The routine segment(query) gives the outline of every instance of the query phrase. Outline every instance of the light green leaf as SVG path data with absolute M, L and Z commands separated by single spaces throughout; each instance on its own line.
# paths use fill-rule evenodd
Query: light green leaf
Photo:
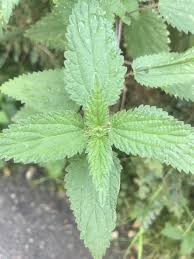
M 183 238 L 183 240 L 181 244 L 181 253 L 182 255 L 186 255 L 191 254 L 194 250 L 194 232 L 189 232 L 185 234 Z
M 93 178 L 93 182 L 96 188 L 99 193 L 102 205 L 105 202 L 107 193 L 107 181 L 109 178 L 109 174 L 113 164 L 112 151 L 110 140 L 108 134 L 110 130 L 109 113 L 108 107 L 106 103 L 102 94 L 102 90 L 99 88 L 98 83 L 89 102 L 87 105 L 85 113 L 85 118 L 86 132 L 89 137 L 89 142 L 87 148 L 88 158 L 90 169 L 90 173 Z
M 101 88 L 97 85 L 93 92 L 93 94 L 91 98 L 87 104 L 85 111 L 85 120 L 87 127 L 89 127 L 91 131 L 95 131 L 95 128 L 98 129 L 101 127 L 106 128 L 106 127 L 109 122 L 109 111 L 108 106 L 103 96 Z
M 48 114 L 39 114 L 32 116 L 25 120 L 22 120 L 15 124 L 10 125 L 9 129 L 4 130 L 0 137 L 0 157 L 8 160 L 14 158 L 14 162 L 20 162 L 25 163 L 34 162 L 38 163 L 50 161 L 54 161 L 62 159 L 66 157 L 70 157 L 78 153 L 82 153 L 82 152 L 86 145 L 86 141 L 83 130 L 83 121 L 80 115 L 69 112 L 58 113 L 53 112 Z
M 1 23 L 0 27 L 3 26 L 8 23 L 13 10 L 15 7 L 19 2 L 19 0 L 0 0 L 0 25 Z
M 178 29 L 178 30 L 183 31 L 187 33 L 189 32 L 194 33 L 194 0 L 172 0 L 174 1 L 166 0 L 159 0 L 159 10 L 161 15 L 165 18 L 167 22 Z
M 49 47 L 54 49 L 65 50 L 66 45 L 66 41 L 65 36 L 66 28 L 69 22 L 69 17 L 72 11 L 72 9 L 76 1 L 77 0 L 60 0 L 53 9 L 51 13 L 48 14 L 40 20 L 34 25 L 32 25 L 30 29 L 26 31 L 26 37 L 30 38 L 33 41 L 41 43 Z
M 138 11 L 140 11 L 139 7 L 139 3 L 138 0 L 122 0 L 123 5 L 125 10 L 125 16 L 121 16 L 122 19 L 124 23 L 128 24 L 129 25 L 131 24 L 131 20 L 134 19 L 138 19 L 139 17 L 140 12 Z M 128 23 L 127 21 L 128 19 Z
M 71 98 L 79 104 L 85 106 L 90 98 L 96 83 L 96 78 L 97 78 L 102 89 L 105 99 L 108 105 L 112 105 L 118 100 L 123 84 L 124 76 L 126 69 L 122 67 L 123 61 L 123 57 L 120 56 L 120 51 L 117 46 L 115 35 L 112 29 L 112 25 L 105 17 L 105 12 L 100 7 L 98 2 L 93 0 L 86 0 L 82 1 L 79 1 L 75 7 L 72 15 L 70 18 L 70 24 L 68 27 L 68 31 L 66 36 L 68 40 L 68 50 L 65 54 L 66 58 L 65 65 L 65 75 L 66 89 L 71 96 Z
M 41 43 L 53 49 L 65 50 L 67 45 L 67 41 L 65 37 L 66 29 L 69 22 L 69 17 L 75 4 L 78 0 L 60 0 L 55 2 L 56 6 L 53 8 L 52 12 L 48 14 L 41 19 L 34 25 L 32 25 L 30 29 L 28 29 L 25 35 L 33 41 Z M 120 0 L 112 0 L 110 3 L 110 0 L 101 0 L 100 4 L 104 12 L 106 17 L 110 22 L 114 22 L 114 15 L 117 11 L 121 9 L 122 5 L 121 6 Z
M 87 157 L 89 163 L 90 173 L 92 176 L 94 185 L 96 189 L 99 194 L 100 200 L 102 206 L 104 205 L 107 197 L 107 189 L 109 182 L 109 178 L 111 173 L 111 169 L 113 164 L 113 157 L 111 145 L 111 142 L 108 136 L 91 136 L 88 143 L 86 152 L 88 153 Z
M 138 14 L 139 5 L 138 0 L 121 0 L 121 1 L 125 7 L 125 8 L 128 13 L 132 12 L 137 11 Z
M 115 14 L 118 14 L 118 12 L 123 13 L 124 10 L 123 5 L 121 2 L 121 0 L 100 0 L 100 5 L 102 9 L 106 12 L 106 17 L 109 21 L 114 22 Z
M 165 227 L 162 231 L 162 234 L 167 237 L 174 240 L 182 240 L 184 232 L 184 231 L 177 226 L 173 226 L 172 224 L 168 223 L 166 223 Z
M 9 119 L 7 115 L 4 111 L 0 111 L 0 124 L 8 124 L 9 123 Z
M 12 121 L 17 122 L 18 120 L 22 120 L 28 118 L 30 116 L 37 114 L 37 111 L 35 109 L 31 108 L 26 105 L 22 106 L 24 107 L 21 107 L 19 111 L 17 111 L 17 113 L 12 117 Z
M 53 161 L 42 164 L 42 166 L 46 168 L 47 172 L 49 177 L 53 179 L 57 179 L 63 176 L 63 170 L 65 165 L 65 161 L 63 160 L 56 160 L 58 161 Z
M 20 76 L 8 81 L 1 86 L 1 92 L 11 97 L 24 103 L 30 108 L 37 112 L 41 112 L 45 111 L 49 112 L 51 111 L 78 110 L 78 106 L 72 101 L 70 99 L 67 93 L 64 88 L 64 78 L 63 69 L 58 69 L 54 70 L 50 70 L 41 72 L 37 72 Z
M 163 89 L 168 93 L 172 94 L 176 96 L 194 101 L 194 72 L 193 74 L 194 68 L 194 48 L 192 48 L 181 54 L 175 53 L 163 53 L 152 55 L 140 57 L 135 60 L 132 65 L 134 73 L 135 78 L 139 83 L 148 87 L 159 87 Z
M 90 250 L 92 254 L 95 259 L 101 259 L 110 243 L 111 233 L 114 229 L 116 224 L 116 206 L 118 194 L 120 186 L 120 175 L 121 167 L 118 159 L 115 157 L 114 161 L 114 165 L 112 168 L 107 187 L 107 193 L 108 193 L 105 206 L 102 207 L 99 200 L 99 196 L 94 187 L 89 171 L 88 165 L 86 159 L 78 159 L 71 162 L 67 169 L 68 173 L 65 179 L 66 183 L 67 195 L 69 196 L 71 203 L 71 207 L 74 213 L 78 227 L 81 232 L 81 239 L 83 239 L 85 244 Z
M 182 122 L 175 119 L 174 117 L 170 116 L 165 112 L 155 107 L 145 106 L 141 106 L 132 110 L 120 112 L 116 114 L 112 117 L 112 142 L 115 146 L 115 147 L 128 154 L 157 159 L 162 162 L 171 165 L 180 171 L 182 170 L 187 173 L 192 172 L 194 175 L 194 130 L 190 125 L 186 125 Z
M 154 11 L 147 10 L 139 14 L 138 18 L 132 18 L 131 21 L 132 21 L 130 26 L 125 25 L 124 30 L 125 42 L 129 55 L 135 58 L 147 54 L 151 54 L 169 50 L 168 44 L 170 40 L 168 37 L 169 33 L 165 24 L 162 18 Z
M 114 22 L 115 15 L 121 18 L 124 23 L 129 24 L 130 24 L 130 17 L 125 14 L 138 9 L 138 4 L 137 0 L 101 0 L 100 3 L 101 8 L 105 11 L 106 11 L 106 18 L 110 20 L 112 22 Z M 132 15 L 134 16 L 138 15 L 138 12 L 136 12 Z

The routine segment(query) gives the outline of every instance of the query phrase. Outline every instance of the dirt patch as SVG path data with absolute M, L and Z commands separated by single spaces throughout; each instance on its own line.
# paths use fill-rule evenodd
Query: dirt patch
M 84 247 L 82 243 L 79 239 L 79 234 L 74 223 L 72 214 L 64 199 L 60 199 L 53 195 L 47 190 L 42 190 L 39 188 L 33 188 L 25 179 L 24 174 L 20 173 L 9 177 L 0 176 L 0 259 L 79 259 L 77 258 L 87 259 L 91 258 L 88 252 Z

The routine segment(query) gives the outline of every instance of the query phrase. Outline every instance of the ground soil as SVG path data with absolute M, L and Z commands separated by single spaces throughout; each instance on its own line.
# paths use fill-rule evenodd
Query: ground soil
M 23 171 L 9 176 L 0 175 L 0 259 L 90 259 L 91 257 L 89 253 L 80 240 L 78 231 L 77 231 L 73 216 L 65 197 L 60 198 L 56 195 L 50 192 L 47 188 L 33 187 L 30 181 L 27 181 Z M 114 258 L 109 254 L 105 258 Z M 115 258 L 119 258 L 117 255 Z

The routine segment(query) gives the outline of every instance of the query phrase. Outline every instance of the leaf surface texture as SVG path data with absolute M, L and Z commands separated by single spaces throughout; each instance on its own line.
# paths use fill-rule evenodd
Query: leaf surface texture
M 157 53 L 164 51 L 168 51 L 169 49 L 168 45 L 169 41 L 168 37 L 169 33 L 165 24 L 162 18 L 154 11 L 146 10 L 139 14 L 139 16 L 131 19 L 131 23 L 129 26 L 125 25 L 124 30 L 125 41 L 129 55 L 134 58 L 148 54 L 152 54 Z
M 194 72 L 193 74 L 194 68 L 194 48 L 190 48 L 185 52 L 180 54 L 178 53 L 163 53 L 151 55 L 140 57 L 134 60 L 132 65 L 134 73 L 135 79 L 141 84 L 148 87 L 159 87 L 169 93 L 179 97 L 194 101 Z
M 133 110 L 125 111 L 118 113 L 112 117 L 112 142 L 115 146 L 115 147 L 128 154 L 138 155 L 142 157 L 154 158 L 164 163 L 169 164 L 181 171 L 194 173 L 194 131 L 192 127 L 181 122 L 170 116 L 165 112 L 155 107 L 145 106 L 141 106 Z
M 63 69 L 56 69 L 54 70 L 46 70 L 42 72 L 38 72 L 22 75 L 11 80 L 5 83 L 1 87 L 1 92 L 13 98 L 22 102 L 35 111 L 40 112 L 46 111 L 48 112 L 52 111 L 69 110 L 78 110 L 78 106 L 74 102 L 70 100 L 69 96 L 64 87 L 64 74 Z
M 116 221 L 116 206 L 117 200 L 120 184 L 120 175 L 121 167 L 118 159 L 116 157 L 114 160 L 114 164 L 113 164 L 107 187 L 108 195 L 106 200 L 106 204 L 102 207 L 100 202 L 98 193 L 97 193 L 93 184 L 92 178 L 89 172 L 89 167 L 86 159 L 78 159 L 71 162 L 67 169 L 68 173 L 65 179 L 66 184 L 67 194 L 70 197 L 71 207 L 74 213 L 78 227 L 81 233 L 81 239 L 83 239 L 85 244 L 90 250 L 92 254 L 95 259 L 101 259 L 110 243 L 111 234 L 115 227 Z
M 175 27 L 179 30 L 184 32 L 187 33 L 189 32 L 194 33 L 194 0 L 172 0 L 174 1 L 166 0 L 159 0 L 159 8 L 160 14 L 164 17 L 166 21 L 174 27 Z
M 89 100 L 97 80 L 102 88 L 105 99 L 108 105 L 114 104 L 117 100 L 123 86 L 123 80 L 126 69 L 122 66 L 123 62 L 123 57 L 120 56 L 120 52 L 116 43 L 115 34 L 112 29 L 112 24 L 106 19 L 104 11 L 100 7 L 98 1 L 93 1 L 86 0 L 82 1 L 79 1 L 75 7 L 71 16 L 66 36 L 68 40 L 68 49 L 65 54 L 66 59 L 65 64 L 65 74 L 66 88 L 71 96 L 71 98 L 79 104 L 85 106 Z
M 35 163 L 59 160 L 65 158 L 66 156 L 69 157 L 82 152 L 86 145 L 86 141 L 83 130 L 83 122 L 80 115 L 69 112 L 65 112 L 61 113 L 54 112 L 47 114 L 38 114 L 30 117 L 24 120 L 20 120 L 17 124 L 13 124 L 9 126 L 9 129 L 4 130 L 0 137 L 0 157 L 8 160 L 14 158 L 14 162 L 21 162 L 26 163 L 35 162 Z

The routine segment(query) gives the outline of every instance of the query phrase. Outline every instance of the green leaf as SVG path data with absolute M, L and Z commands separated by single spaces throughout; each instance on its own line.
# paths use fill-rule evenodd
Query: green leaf
M 91 128 L 92 131 L 102 126 L 106 126 L 109 122 L 109 113 L 108 106 L 103 95 L 101 88 L 97 85 L 93 92 L 93 94 L 91 98 L 87 104 L 85 112 L 85 120 L 87 127 Z
M 190 125 L 186 125 L 182 122 L 175 119 L 174 117 L 170 116 L 165 112 L 155 107 L 145 106 L 141 106 L 132 110 L 120 112 L 116 114 L 112 117 L 112 142 L 115 146 L 115 147 L 128 154 L 157 159 L 162 162 L 171 165 L 180 171 L 182 170 L 187 173 L 192 172 L 194 175 L 194 130 Z
M 25 35 L 33 41 L 41 43 L 47 46 L 52 49 L 65 50 L 67 45 L 67 41 L 65 37 L 66 28 L 69 22 L 69 16 L 71 15 L 74 4 L 78 1 L 74 0 L 60 0 L 55 2 L 56 6 L 53 8 L 52 12 L 48 14 L 37 22 L 34 26 L 33 24 L 30 29 L 28 29 Z M 105 13 L 106 18 L 111 22 L 114 22 L 115 13 L 122 9 L 122 5 L 120 0 L 112 0 L 110 5 L 110 0 L 101 0 L 100 5 Z
M 2 125 L 3 124 L 4 125 L 9 123 L 9 119 L 7 115 L 4 111 L 0 111 L 0 124 Z
M 50 70 L 41 72 L 37 72 L 19 76 L 3 84 L 1 88 L 1 92 L 9 96 L 26 104 L 27 106 L 35 111 L 40 112 L 46 111 L 48 112 L 52 111 L 69 110 L 78 110 L 78 106 L 72 101 L 70 99 L 67 93 L 64 88 L 64 76 L 63 69 L 57 69 L 55 70 Z
M 0 0 L 0 25 L 1 23 L 0 27 L 3 26 L 8 23 L 13 10 L 15 7 L 19 2 L 19 0 Z
M 100 3 L 101 8 L 105 11 L 106 11 L 106 18 L 110 20 L 112 22 L 114 22 L 115 15 L 121 18 L 124 23 L 129 24 L 130 24 L 130 17 L 126 15 L 127 13 L 138 9 L 138 4 L 137 0 L 111 0 L 113 1 L 107 0 L 101 0 Z M 136 11 L 133 15 L 135 16 L 139 14 Z
M 132 18 L 130 26 L 125 25 L 124 30 L 125 41 L 129 55 L 135 58 L 147 54 L 151 54 L 169 50 L 168 44 L 170 39 L 168 37 L 169 33 L 167 27 L 160 16 L 154 11 L 147 10 L 139 14 L 138 18 Z
M 18 120 L 22 120 L 28 118 L 30 116 L 37 114 L 37 111 L 35 109 L 31 108 L 26 105 L 22 106 L 24 107 L 21 107 L 19 111 L 17 111 L 17 112 L 12 118 L 11 117 L 12 121 L 17 122 Z M 41 111 L 40 112 L 41 114 Z M 46 114 L 46 111 L 45 112 Z
M 138 0 L 122 0 L 123 5 L 125 10 L 125 16 L 122 15 L 121 18 L 123 22 L 129 25 L 131 24 L 131 20 L 134 19 L 138 19 L 139 17 L 140 12 L 138 11 L 140 11 L 139 7 L 139 3 Z
M 181 244 L 181 253 L 182 255 L 186 255 L 191 254 L 194 250 L 194 232 L 189 232 L 185 234 L 183 238 L 183 240 Z
M 167 0 L 159 0 L 159 10 L 161 15 L 165 18 L 167 22 L 178 29 L 178 30 L 183 31 L 187 33 L 189 32 L 194 33 L 194 0 L 175 0 L 171 1 Z
M 181 230 L 178 226 L 174 226 L 169 223 L 166 223 L 165 227 L 162 231 L 162 234 L 167 237 L 174 240 L 182 240 L 183 236 L 184 233 L 182 229 Z
M 125 7 L 125 8 L 128 13 L 132 12 L 137 11 L 138 14 L 139 12 L 138 13 L 139 5 L 138 0 L 121 0 L 121 1 Z
M 68 49 L 65 54 L 66 59 L 65 64 L 65 75 L 66 89 L 69 93 L 74 101 L 81 105 L 86 106 L 95 86 L 97 78 L 102 89 L 106 101 L 108 105 L 112 105 L 118 100 L 123 84 L 124 76 L 126 69 L 122 67 L 123 61 L 123 57 L 120 56 L 120 51 L 117 46 L 115 35 L 112 29 L 112 25 L 105 17 L 105 12 L 100 7 L 98 2 L 93 0 L 86 0 L 82 1 L 79 1 L 75 7 L 72 15 L 70 18 L 70 24 L 68 27 L 68 31 L 66 36 L 68 40 Z
M 15 124 L 10 125 L 9 129 L 4 130 L 0 137 L 0 157 L 8 160 L 14 158 L 14 162 L 21 162 L 25 163 L 34 162 L 38 163 L 50 161 L 54 161 L 62 159 L 66 157 L 70 157 L 78 153 L 82 153 L 82 152 L 86 145 L 86 141 L 83 130 L 83 121 L 80 115 L 69 112 L 57 113 L 59 112 L 54 112 L 47 114 L 39 114 L 32 116 L 25 120 L 22 120 Z
M 118 194 L 120 186 L 120 175 L 121 167 L 118 159 L 115 156 L 114 162 L 108 182 L 107 189 L 108 196 L 107 197 L 105 206 L 102 207 L 99 200 L 99 196 L 94 187 L 89 171 L 88 164 L 86 159 L 78 159 L 71 162 L 67 169 L 68 173 L 65 179 L 66 183 L 67 195 L 69 196 L 71 203 L 71 207 L 74 213 L 78 227 L 81 232 L 81 239 L 83 239 L 85 244 L 90 250 L 92 254 L 95 259 L 101 259 L 110 243 L 111 233 L 114 229 L 116 224 L 116 206 Z
M 56 160 L 58 161 L 53 161 L 42 164 L 43 167 L 45 167 L 48 173 L 49 177 L 53 179 L 57 179 L 63 176 L 63 171 L 65 164 L 64 160 Z
M 134 73 L 135 78 L 139 83 L 148 87 L 159 87 L 168 93 L 172 94 L 176 96 L 194 101 L 194 72 L 193 74 L 194 66 L 194 48 L 192 48 L 181 54 L 175 53 L 163 53 L 146 56 L 140 57 L 134 60 L 132 65 Z
M 25 35 L 33 41 L 41 43 L 53 49 L 65 50 L 65 48 L 67 43 L 65 38 L 65 34 L 67 26 L 69 22 L 69 17 L 72 11 L 72 9 L 76 1 L 77 0 L 60 0 L 53 9 L 51 13 L 48 14 L 37 22 L 36 24 L 31 26 L 31 28 L 27 31 Z
M 102 94 L 102 91 L 97 82 L 97 85 L 90 100 L 87 105 L 85 113 L 85 118 L 86 132 L 89 137 L 89 142 L 87 148 L 88 158 L 90 169 L 90 173 L 93 178 L 93 182 L 96 188 L 99 193 L 101 201 L 101 205 L 105 203 L 107 192 L 107 181 L 109 178 L 109 174 L 113 164 L 112 151 L 110 140 L 108 134 L 110 130 L 109 113 L 108 106 L 106 103 Z
M 111 0 L 111 3 L 110 0 L 100 0 L 100 5 L 102 9 L 106 12 L 106 17 L 110 22 L 114 22 L 115 14 L 118 14 L 118 12 L 122 12 L 123 10 L 123 6 L 121 2 L 121 0 Z
M 90 172 L 93 178 L 93 182 L 97 191 L 99 194 L 101 204 L 104 205 L 107 197 L 107 190 L 109 182 L 109 178 L 110 176 L 113 163 L 113 157 L 111 145 L 111 142 L 108 136 L 91 136 L 89 140 L 86 151 L 88 154 L 87 156 L 89 164 Z

